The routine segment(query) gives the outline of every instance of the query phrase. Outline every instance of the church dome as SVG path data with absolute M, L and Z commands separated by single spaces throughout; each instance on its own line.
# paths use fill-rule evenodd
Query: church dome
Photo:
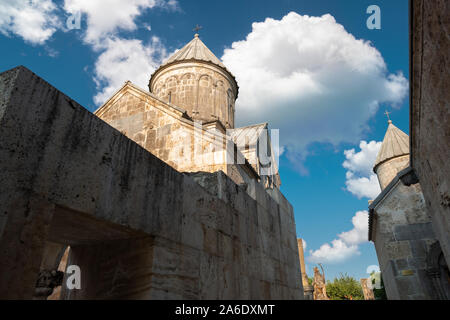
M 399 129 L 389 120 L 389 125 L 374 165 L 374 172 L 377 174 L 380 184 L 382 190 L 394 179 L 398 172 L 409 166 L 409 136 Z
M 149 86 L 150 91 L 162 100 L 185 109 L 191 118 L 205 122 L 220 121 L 227 128 L 234 128 L 234 115 L 235 101 L 238 96 L 238 86 L 235 77 L 229 72 L 225 66 L 200 39 L 197 33 L 193 40 L 177 51 L 151 75 Z

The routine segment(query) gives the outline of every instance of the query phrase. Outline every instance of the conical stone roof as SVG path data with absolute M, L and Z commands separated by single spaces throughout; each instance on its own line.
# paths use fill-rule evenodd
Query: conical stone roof
M 386 161 L 397 157 L 407 155 L 410 153 L 409 148 L 409 136 L 392 124 L 392 121 L 389 121 L 389 125 L 380 150 L 378 154 L 375 162 L 374 169 L 375 170 L 377 166 Z
M 171 64 L 175 62 L 179 62 L 187 60 L 197 60 L 201 61 L 210 62 L 219 66 L 226 69 L 225 65 L 221 62 L 199 38 L 198 34 L 196 34 L 193 40 L 187 44 L 181 49 L 172 55 L 161 67 Z

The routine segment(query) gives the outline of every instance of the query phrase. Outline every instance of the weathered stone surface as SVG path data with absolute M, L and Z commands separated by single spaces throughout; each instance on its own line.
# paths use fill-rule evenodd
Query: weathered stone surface
M 418 224 L 399 225 L 395 226 L 394 231 L 394 235 L 398 241 L 406 240 L 425 239 L 433 239 L 435 236 L 433 231 L 431 222 L 426 223 Z
M 375 246 L 388 298 L 393 300 L 424 299 L 434 299 L 433 286 L 432 280 L 427 273 L 428 266 L 426 260 L 432 244 L 436 239 L 432 226 L 431 219 L 425 206 L 419 185 L 405 186 L 399 178 L 396 184 L 389 186 L 390 190 L 383 199 L 376 199 L 374 208 L 371 214 L 375 216 L 372 236 Z
M 232 75 L 223 64 L 205 45 L 196 34 L 196 37 L 183 48 L 178 51 L 150 77 L 149 90 L 158 97 L 166 102 L 179 106 L 186 110 L 188 114 L 191 118 L 209 122 L 217 120 L 221 121 L 226 128 L 234 128 L 235 101 L 238 95 L 238 87 L 236 81 Z
M 97 116 L 153 154 L 180 172 L 212 172 L 223 171 L 238 185 L 253 186 L 254 180 L 268 180 L 265 176 L 261 177 L 254 167 L 248 163 L 235 145 L 226 135 L 225 129 L 219 121 L 207 124 L 196 123 L 187 115 L 186 111 L 172 104 L 165 103 L 152 94 L 137 87 L 128 81 L 114 96 L 95 112 Z M 276 187 L 280 184 L 278 176 L 269 179 L 276 182 Z M 239 162 L 233 158 L 241 157 L 245 161 Z
M 375 299 L 373 291 L 369 285 L 371 283 L 367 283 L 372 280 L 371 279 L 363 278 L 365 279 L 360 279 L 361 288 L 362 288 L 365 300 L 375 300 Z
M 198 181 L 212 181 L 218 186 L 210 190 L 187 175 L 180 173 L 111 127 L 25 68 L 21 67 L 0 74 L 0 159 L 1 203 L 0 254 L 0 297 L 11 299 L 32 298 L 47 241 L 71 246 L 68 264 L 80 265 L 82 273 L 82 290 L 62 290 L 62 297 L 70 299 L 266 299 L 301 299 L 303 295 L 297 247 L 293 251 L 292 242 L 296 247 L 295 226 L 291 208 L 285 204 L 281 205 L 268 195 L 251 197 L 222 172 L 200 174 Z M 278 216 L 281 223 L 263 226 L 262 217 Z
M 443 0 L 412 0 L 412 32 L 411 47 L 412 51 L 411 116 L 411 165 L 419 179 L 429 211 L 432 216 L 433 226 L 440 243 L 448 265 L 450 261 L 450 123 L 450 92 L 449 88 L 450 60 L 448 53 L 450 49 L 450 18 L 448 14 L 450 7 L 450 2 Z
M 303 239 L 297 239 L 298 250 L 299 254 L 299 258 L 301 273 L 301 277 L 302 283 L 304 290 L 304 296 L 306 300 L 313 300 L 313 296 L 314 288 L 309 283 L 308 275 L 307 275 L 305 266 L 304 257 Z
M 401 170 L 405 169 L 409 164 L 409 155 L 404 155 L 406 156 L 401 156 L 394 159 L 390 159 L 390 160 L 380 164 L 376 169 L 376 173 L 379 181 L 381 190 L 387 187 L 387 186 Z

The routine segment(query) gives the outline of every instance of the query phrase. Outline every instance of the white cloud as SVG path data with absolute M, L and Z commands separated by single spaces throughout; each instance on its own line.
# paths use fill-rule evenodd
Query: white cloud
M 374 164 L 378 153 L 383 142 L 370 141 L 372 142 L 360 141 L 360 151 L 358 152 L 354 149 L 344 151 L 346 159 L 343 164 L 343 167 L 347 169 L 346 178 L 346 189 L 360 199 L 363 198 L 375 199 L 381 191 L 376 174 L 372 170 Z
M 346 155 L 346 160 L 343 164 L 344 168 L 356 173 L 367 175 L 373 172 L 372 169 L 374 165 L 377 155 L 381 147 L 382 142 L 372 141 L 368 143 L 365 141 L 361 141 L 359 146 L 362 151 L 358 152 L 354 149 L 344 151 L 345 157 Z
M 306 250 L 307 246 L 307 244 L 305 240 L 304 239 L 302 240 L 303 250 Z
M 336 263 L 341 262 L 347 259 L 352 256 L 359 254 L 358 247 L 355 245 L 348 245 L 343 241 L 339 239 L 336 239 L 332 241 L 331 245 L 327 243 L 322 245 L 318 250 L 314 251 L 310 250 L 310 254 L 309 261 L 315 263 Z
M 170 0 L 166 1 L 160 1 L 160 6 L 165 9 L 175 11 L 180 11 L 181 9 L 177 0 Z
M 134 39 L 131 40 L 116 38 L 106 40 L 104 45 L 105 49 L 96 62 L 94 71 L 95 75 L 94 79 L 100 92 L 94 98 L 94 102 L 98 105 L 103 103 L 128 80 L 143 88 L 147 87 L 150 76 L 154 71 L 166 57 L 167 53 L 164 46 L 160 42 L 159 38 L 153 37 L 149 44 L 144 44 L 142 41 Z
M 138 17 L 148 10 L 158 8 L 169 10 L 179 10 L 178 1 L 174 0 L 110 0 L 106 3 L 102 0 L 65 0 L 64 7 L 67 12 L 72 14 L 81 13 L 86 22 L 86 29 L 83 35 L 83 40 L 99 53 L 94 69 L 94 80 L 99 91 L 94 97 L 95 104 L 100 105 L 105 101 L 128 80 L 143 88 L 147 87 L 150 76 L 167 56 L 166 49 L 158 37 L 153 36 L 147 44 L 138 39 L 125 39 L 121 32 L 136 30 Z M 151 32 L 151 25 L 147 22 L 143 22 L 141 26 Z
M 54 34 L 61 24 L 57 14 L 57 6 L 50 0 L 2 0 L 0 3 L 0 33 L 9 36 L 12 34 L 22 37 L 24 40 L 33 44 L 43 44 Z
M 171 8 L 176 9 L 178 6 L 178 2 L 174 0 L 164 1 L 166 0 L 110 0 L 106 1 L 102 0 L 65 0 L 64 9 L 69 13 L 73 14 L 81 12 L 87 20 L 87 29 L 84 35 L 84 41 L 92 45 L 96 48 L 102 48 L 106 40 L 120 31 L 132 31 L 137 29 L 136 18 L 147 10 L 153 8 L 157 7 L 169 9 Z
M 407 94 L 408 83 L 402 74 L 389 74 L 385 63 L 379 51 L 369 42 L 357 39 L 349 33 L 328 14 L 321 17 L 304 16 L 291 12 L 280 20 L 269 19 L 252 25 L 252 32 L 242 41 L 234 42 L 231 48 L 226 49 L 222 58 L 225 64 L 236 77 L 240 87 L 236 118 L 240 125 L 270 121 L 271 127 L 280 129 L 280 143 L 287 147 L 287 154 L 292 161 L 301 167 L 301 162 L 307 155 L 308 145 L 315 142 L 337 145 L 343 142 L 357 143 L 366 129 L 369 118 L 374 115 L 381 103 L 399 104 Z
M 359 255 L 360 253 L 358 247 L 361 244 L 368 241 L 368 211 L 358 211 L 352 219 L 353 227 L 350 231 L 340 233 L 337 239 L 332 240 L 331 245 L 327 243 L 323 244 L 318 250 L 310 250 L 310 255 L 308 258 L 309 261 L 315 263 L 337 263 L 342 262 L 355 255 Z
M 352 230 L 340 234 L 337 236 L 347 244 L 352 245 L 358 245 L 368 241 L 368 219 L 369 219 L 367 211 L 358 211 L 352 219 L 352 223 L 354 227 Z
M 347 172 L 346 189 L 354 195 L 358 197 L 359 199 L 366 198 L 373 200 L 379 195 L 381 191 L 378 180 L 377 176 L 374 174 L 372 174 L 368 177 L 356 177 L 352 172 Z

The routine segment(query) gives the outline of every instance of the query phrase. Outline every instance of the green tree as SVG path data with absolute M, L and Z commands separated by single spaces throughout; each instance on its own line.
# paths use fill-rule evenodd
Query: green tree
M 360 283 L 352 277 L 351 277 L 346 274 L 341 273 L 339 277 L 335 278 L 333 282 L 328 281 L 326 287 L 328 297 L 332 300 L 364 300 L 364 295 Z

